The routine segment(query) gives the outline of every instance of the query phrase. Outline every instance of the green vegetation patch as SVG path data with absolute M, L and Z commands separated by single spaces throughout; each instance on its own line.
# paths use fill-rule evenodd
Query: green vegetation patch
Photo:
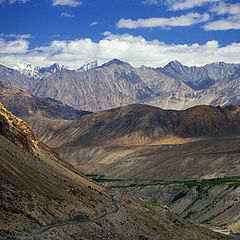
M 85 175 L 85 176 L 93 181 L 100 183 L 107 182 L 114 182 L 125 181 L 122 179 L 106 178 L 105 179 L 104 175 L 88 174 Z
M 202 187 L 209 186 L 207 187 L 212 187 L 218 185 L 227 185 L 240 186 L 240 177 L 238 176 L 234 177 L 221 178 L 211 179 L 197 180 L 177 181 L 170 181 L 166 182 L 160 181 L 156 182 L 156 180 L 152 180 L 155 182 L 153 183 L 149 183 L 143 184 L 145 183 L 138 184 L 136 183 L 128 185 L 116 185 L 110 186 L 107 188 L 141 188 L 151 186 L 162 185 L 166 185 L 164 186 L 170 185 L 183 184 L 190 188 L 196 186 L 198 187 L 198 189 L 200 192 L 204 190 Z M 103 181 L 113 182 L 124 181 L 120 179 L 107 179 L 103 178 L 102 181 L 100 180 L 97 181 L 100 182 L 105 182 Z
M 125 180 L 119 179 L 115 179 L 101 178 L 92 178 L 92 180 L 99 183 L 100 182 L 116 182 L 123 181 Z

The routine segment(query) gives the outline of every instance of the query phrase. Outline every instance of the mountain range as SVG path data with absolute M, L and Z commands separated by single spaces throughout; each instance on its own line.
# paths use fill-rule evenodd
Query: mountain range
M 18 64 L 13 67 L 13 69 L 18 71 L 22 74 L 31 79 L 35 81 L 39 81 L 46 78 L 51 75 L 57 72 L 59 72 L 65 70 L 69 70 L 69 68 L 60 63 L 56 63 L 46 67 L 44 67 L 34 66 L 30 64 Z M 92 68 L 96 68 L 98 66 L 98 62 L 97 60 L 90 63 L 82 65 L 80 68 L 76 69 L 75 70 L 75 71 L 80 72 L 86 71 Z
M 165 67 L 153 68 L 143 66 L 136 68 L 125 62 L 115 59 L 100 66 L 97 66 L 97 61 L 87 64 L 75 70 L 70 70 L 62 65 L 56 64 L 44 68 L 21 65 L 15 68 L 19 71 L 0 66 L 0 80 L 12 85 L 39 97 L 47 98 L 48 97 L 58 100 L 77 109 L 82 109 L 90 111 L 97 111 L 126 105 L 134 103 L 143 103 L 167 109 L 184 109 L 201 104 L 218 106 L 234 105 L 240 104 L 239 92 L 240 64 L 233 64 L 221 62 L 217 62 L 200 67 L 191 67 L 185 66 L 177 61 L 170 62 Z
M 67 70 L 68 68 L 61 64 L 57 63 L 54 64 L 50 66 L 46 67 L 44 67 L 34 66 L 30 64 L 18 64 L 13 67 L 13 69 L 18 71 L 22 74 L 31 79 L 37 81 L 41 80 L 59 71 L 63 70 Z

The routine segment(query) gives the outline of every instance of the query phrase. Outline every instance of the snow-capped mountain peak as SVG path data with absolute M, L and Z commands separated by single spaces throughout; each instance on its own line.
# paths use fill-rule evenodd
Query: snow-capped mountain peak
M 52 74 L 57 72 L 59 71 L 66 70 L 69 68 L 60 63 L 55 63 L 47 67 L 41 67 L 39 70 L 40 73 L 45 73 L 47 72 Z
M 36 79 L 34 78 L 39 78 L 39 70 L 40 68 L 38 66 L 34 66 L 30 64 L 25 64 L 21 63 L 16 65 L 12 68 L 18 71 L 22 74 L 30 78 Z
M 69 68 L 60 63 L 55 63 L 47 67 L 44 67 L 34 66 L 30 64 L 27 64 L 21 63 L 16 65 L 12 68 L 18 71 L 22 74 L 34 80 L 42 80 L 42 79 L 47 77 L 50 76 L 50 75 L 63 70 L 67 70 Z
M 82 72 L 87 71 L 90 69 L 98 67 L 98 61 L 96 60 L 94 61 L 83 65 L 79 68 L 75 70 L 78 72 Z

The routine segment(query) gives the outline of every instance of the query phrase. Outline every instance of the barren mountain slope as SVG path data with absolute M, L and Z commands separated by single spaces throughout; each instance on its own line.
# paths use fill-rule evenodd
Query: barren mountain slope
M 230 238 L 198 227 L 172 214 L 165 208 L 148 206 L 136 199 L 120 194 L 110 197 L 105 189 L 85 179 L 69 164 L 59 159 L 57 155 L 40 142 L 36 138 L 29 127 L 21 120 L 13 115 L 0 103 L 0 119 L 1 125 L 0 144 L 0 167 L 1 171 L 0 178 L 0 233 L 1 239 L 124 239 L 199 239 L 232 239 Z
M 82 109 L 92 111 L 97 111 L 126 105 L 136 103 L 142 103 L 160 107 L 166 109 L 184 109 L 201 104 L 210 105 L 218 105 L 225 106 L 231 104 L 237 105 L 240 104 L 238 87 L 239 83 L 240 65 L 221 62 L 212 63 L 201 67 L 191 67 L 185 66 L 177 61 L 173 61 L 162 68 L 152 68 L 143 66 L 136 68 L 127 63 L 114 58 L 113 60 L 102 65 L 83 72 L 73 70 L 71 71 L 63 66 L 55 64 L 47 68 L 38 68 L 48 72 L 41 77 L 41 81 L 28 78 L 17 71 L 0 65 L 0 80 L 43 98 L 53 98 L 77 109 Z M 19 71 L 23 70 L 20 67 Z
M 148 87 L 134 72 L 133 67 L 126 63 L 119 64 L 118 60 L 113 60 L 111 63 L 104 65 L 100 68 L 92 69 L 86 72 L 64 71 L 51 76 L 35 86 L 35 91 L 32 92 L 37 96 L 46 97 L 51 97 L 60 100 L 65 103 L 78 109 L 84 109 L 92 111 L 96 111 L 105 108 L 111 108 L 115 106 L 119 106 L 130 103 L 135 102 L 152 95 L 153 93 Z
M 96 209 L 111 207 L 111 201 L 107 199 L 107 194 L 104 189 L 88 181 L 79 175 L 70 164 L 60 160 L 57 155 L 39 141 L 37 139 L 28 126 L 22 120 L 17 118 L 13 115 L 1 104 L 0 114 L 1 130 L 0 140 L 1 154 L 0 158 L 1 172 L 0 178 L 1 182 L 1 228 L 8 230 L 21 231 L 29 229 L 30 226 L 36 226 L 43 225 L 58 219 L 66 219 L 82 212 L 83 215 L 88 214 L 92 215 L 95 211 L 92 205 L 95 201 L 98 205 Z
M 240 72 L 240 64 L 232 64 L 221 62 L 217 62 L 205 65 L 205 66 L 200 67 L 192 66 L 190 67 L 182 65 L 179 61 L 173 61 L 169 63 L 163 68 L 159 68 L 160 71 L 164 70 L 163 71 L 168 73 L 177 79 L 181 80 L 195 90 L 197 90 L 206 89 L 212 85 L 217 81 L 220 79 L 228 77 L 235 74 L 239 74 Z
M 236 117 L 236 122 L 238 124 L 240 107 L 228 107 L 224 108 L 208 106 L 197 106 L 183 111 L 165 110 L 159 108 L 146 105 L 136 104 L 99 112 L 85 116 L 77 120 L 69 121 L 54 135 L 53 139 L 48 142 L 50 144 L 57 144 L 54 146 L 73 146 L 77 145 L 82 146 L 94 146 L 117 145 L 127 145 L 151 143 L 161 140 L 163 137 L 172 136 L 176 136 L 184 138 L 195 137 L 205 137 L 212 136 L 232 126 L 232 118 Z
M 85 72 L 67 71 L 63 71 L 52 76 L 37 84 L 34 89 L 33 94 L 42 97 L 51 97 L 60 100 L 65 103 L 78 109 L 83 109 L 93 111 L 97 111 L 125 105 L 142 101 L 147 98 L 156 96 L 156 95 L 165 91 L 185 92 L 186 91 L 190 92 L 192 90 L 188 86 L 179 80 L 177 80 L 159 71 L 149 68 L 134 68 L 129 64 L 116 59 L 115 59 L 99 67 Z
M 130 105 L 130 106 L 104 111 L 81 117 L 79 120 L 68 121 L 53 130 L 49 138 L 47 132 L 38 132 L 41 138 L 45 140 L 48 145 L 58 151 L 62 157 L 81 169 L 85 173 L 91 173 L 102 174 L 113 177 L 125 178 L 164 179 L 177 179 L 208 178 L 222 176 L 231 176 L 240 174 L 239 161 L 239 130 L 239 107 L 229 107 L 223 108 L 207 106 L 199 106 L 183 111 L 167 111 L 154 107 L 143 105 Z
M 17 116 L 25 120 L 29 117 L 33 117 L 33 116 L 38 118 L 45 117 L 57 119 L 75 119 L 91 112 L 81 110 L 77 110 L 58 101 L 53 99 L 47 98 L 43 99 L 29 94 L 25 92 L 7 84 L 3 82 L 0 82 L 0 101 L 13 113 Z
M 85 116 L 77 120 L 65 122 L 48 140 L 64 159 L 66 159 L 86 174 L 104 176 L 100 181 L 105 181 L 109 185 L 118 185 L 120 190 L 149 201 L 162 201 L 166 204 L 175 212 L 197 223 L 219 228 L 229 232 L 239 233 L 239 214 L 237 210 L 239 206 L 239 186 L 229 184 L 212 184 L 214 178 L 234 176 L 240 176 L 240 143 L 239 139 L 240 127 L 239 120 L 240 106 L 230 106 L 225 108 L 206 106 L 193 107 L 184 111 L 167 111 L 154 107 L 143 105 L 131 105 L 126 107 L 118 108 Z M 169 184 L 160 182 L 177 181 L 187 181 L 189 185 L 180 182 Z M 201 183 L 204 179 L 213 179 L 208 181 Z M 199 184 L 196 180 L 201 180 Z
M 161 202 L 167 205 L 170 209 L 172 211 L 184 218 L 189 220 L 197 224 L 201 224 L 217 230 L 221 230 L 224 232 L 231 232 L 240 235 L 240 215 L 239 211 L 240 203 L 239 199 L 240 193 L 240 189 L 239 185 L 233 184 L 230 179 L 213 179 L 199 182 L 194 180 L 181 183 L 182 182 L 174 182 L 166 184 L 159 181 L 144 182 L 140 183 L 136 181 L 120 182 L 112 182 L 112 188 L 125 193 L 153 202 Z M 232 181 L 239 180 L 240 178 L 234 177 Z
M 239 84 L 235 76 L 239 78 L 240 68 L 240 64 L 230 64 L 222 62 L 214 63 L 199 67 L 187 67 L 176 61 L 171 62 L 163 68 L 152 68 L 143 66 L 139 68 L 134 68 L 129 64 L 115 59 L 101 66 L 82 73 L 74 71 L 63 71 L 53 75 L 36 85 L 31 93 L 43 97 L 52 97 L 78 109 L 84 109 L 92 111 L 97 111 L 134 103 L 144 103 L 168 109 L 184 109 L 201 104 L 214 105 L 239 104 L 238 93 L 237 89 L 230 86 Z M 225 87 L 216 85 L 220 81 L 224 81 Z
M 189 92 L 187 93 L 193 92 L 193 89 L 186 84 L 184 82 L 173 77 L 168 73 L 164 71 L 160 71 L 157 69 L 152 68 L 143 66 L 139 67 L 141 68 L 136 68 L 135 71 L 141 78 L 157 96 L 163 94 L 165 91 L 165 93 L 178 92 Z
M 145 99 L 140 102 L 154 106 L 159 106 L 163 108 L 170 109 L 185 109 L 194 106 L 203 104 L 208 105 L 219 106 L 225 106 L 233 104 L 234 105 L 239 105 L 240 102 L 239 97 L 239 81 L 240 77 L 239 73 L 233 75 L 227 76 L 221 79 L 219 79 L 208 88 L 206 89 L 194 91 L 180 92 L 162 92 L 161 95 Z
M 25 91 L 27 91 L 31 89 L 33 87 L 34 83 L 31 79 L 22 74 L 16 70 L 8 68 L 2 65 L 0 65 L 0 81 L 2 81 L 8 84 L 16 87 Z

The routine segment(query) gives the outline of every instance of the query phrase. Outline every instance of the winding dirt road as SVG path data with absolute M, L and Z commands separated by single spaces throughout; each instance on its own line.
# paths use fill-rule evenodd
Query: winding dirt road
M 91 219 L 71 219 L 54 224 L 48 225 L 43 227 L 37 231 L 32 233 L 29 235 L 22 238 L 24 240 L 29 240 L 35 237 L 39 236 L 48 231 L 54 228 L 57 228 L 68 225 L 74 225 L 82 223 L 93 222 L 97 221 L 111 214 L 117 213 L 119 209 L 118 203 L 120 202 L 118 201 L 114 201 L 115 197 L 114 195 L 110 195 L 109 197 L 112 201 L 113 202 L 114 210 L 107 212 L 104 213 L 98 217 Z

